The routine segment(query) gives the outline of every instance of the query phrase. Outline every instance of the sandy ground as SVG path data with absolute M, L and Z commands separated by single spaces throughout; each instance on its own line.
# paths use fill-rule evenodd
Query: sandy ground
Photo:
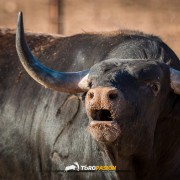
M 88 32 L 97 31 L 108 31 L 122 29 L 130 29 L 142 31 L 146 33 L 154 34 L 160 36 L 178 55 L 180 57 L 180 1 L 178 0 L 151 0 L 147 1 L 143 0 L 64 0 L 64 27 L 63 27 L 65 35 L 69 35 L 83 32 L 84 31 Z M 5 0 L 0 0 L 0 26 L 6 27 L 15 28 L 16 24 L 17 13 L 19 10 L 23 10 L 26 30 L 30 30 L 34 32 L 46 32 L 53 33 L 57 32 L 51 27 L 53 26 L 52 21 L 49 16 L 49 0 L 13 0 L 9 1 Z

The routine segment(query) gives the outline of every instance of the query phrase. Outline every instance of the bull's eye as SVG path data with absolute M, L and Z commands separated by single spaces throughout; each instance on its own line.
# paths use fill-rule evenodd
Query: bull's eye
M 151 84 L 150 85 L 150 86 L 152 90 L 155 94 L 156 96 L 159 91 L 160 91 L 160 87 L 159 83 L 153 83 Z

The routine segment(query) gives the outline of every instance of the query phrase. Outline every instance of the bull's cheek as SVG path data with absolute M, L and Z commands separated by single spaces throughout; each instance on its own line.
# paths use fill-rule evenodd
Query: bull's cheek
M 120 132 L 120 127 L 118 126 L 107 125 L 101 124 L 103 125 L 100 124 L 96 125 L 89 125 L 88 129 L 92 137 L 96 140 L 101 142 L 105 142 L 110 143 L 115 141 L 119 136 L 120 138 L 121 130 Z

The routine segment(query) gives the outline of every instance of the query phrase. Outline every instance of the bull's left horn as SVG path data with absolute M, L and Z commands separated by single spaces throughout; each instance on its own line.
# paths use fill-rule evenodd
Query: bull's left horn
M 25 69 L 32 78 L 42 85 L 48 88 L 62 92 L 75 93 L 84 92 L 88 90 L 87 86 L 87 82 L 86 82 L 89 71 L 90 70 L 86 70 L 77 72 L 60 72 L 52 70 L 48 68 L 39 62 L 32 54 L 27 44 L 24 36 L 23 17 L 22 12 L 20 12 L 18 16 L 17 28 L 16 35 L 16 47 L 20 61 Z
M 171 87 L 174 91 L 176 94 L 180 94 L 180 71 L 176 70 L 177 69 L 170 68 L 170 73 Z

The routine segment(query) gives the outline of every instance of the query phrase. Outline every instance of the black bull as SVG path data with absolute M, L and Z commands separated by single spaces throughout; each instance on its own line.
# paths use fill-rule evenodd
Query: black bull
M 118 151 L 115 146 L 111 146 L 101 143 L 98 145 L 91 137 L 87 130 L 89 121 L 84 108 L 83 96 L 79 95 L 72 95 L 64 93 L 53 92 L 40 86 L 27 75 L 19 62 L 14 45 L 15 35 L 12 31 L 1 30 L 0 37 L 1 41 L 0 46 L 0 127 L 0 179 L 11 179 L 112 179 L 138 179 L 146 177 L 149 179 L 179 179 L 180 175 L 180 137 L 179 133 L 180 127 L 180 114 L 178 110 L 180 106 L 180 98 L 178 94 L 171 93 L 173 100 L 168 105 L 167 112 L 162 119 L 157 122 L 156 128 L 158 129 L 154 135 L 154 146 L 156 153 L 151 156 L 152 157 L 147 167 L 151 169 L 149 175 L 146 167 L 146 163 L 142 164 L 145 154 L 140 154 L 133 159 L 133 166 L 123 157 L 116 157 Z M 69 37 L 64 37 L 45 35 L 27 34 L 27 41 L 34 55 L 43 62 L 47 66 L 60 71 L 76 71 L 90 68 L 95 64 L 111 56 L 118 55 L 118 45 L 122 42 L 132 39 L 138 41 L 142 38 L 148 38 L 148 41 L 158 41 L 158 38 L 151 36 L 147 36 L 134 32 L 124 32 L 112 34 L 81 34 Z M 73 164 L 76 160 L 81 165 L 93 166 L 96 165 L 119 165 L 121 172 L 82 172 L 66 173 L 62 172 L 66 166 Z M 164 43 L 161 48 L 164 54 L 168 53 L 167 58 L 161 57 L 161 52 L 157 52 L 159 56 L 155 58 L 168 60 L 172 67 L 180 70 L 180 65 L 176 56 Z M 124 56 L 120 53 L 119 56 Z

